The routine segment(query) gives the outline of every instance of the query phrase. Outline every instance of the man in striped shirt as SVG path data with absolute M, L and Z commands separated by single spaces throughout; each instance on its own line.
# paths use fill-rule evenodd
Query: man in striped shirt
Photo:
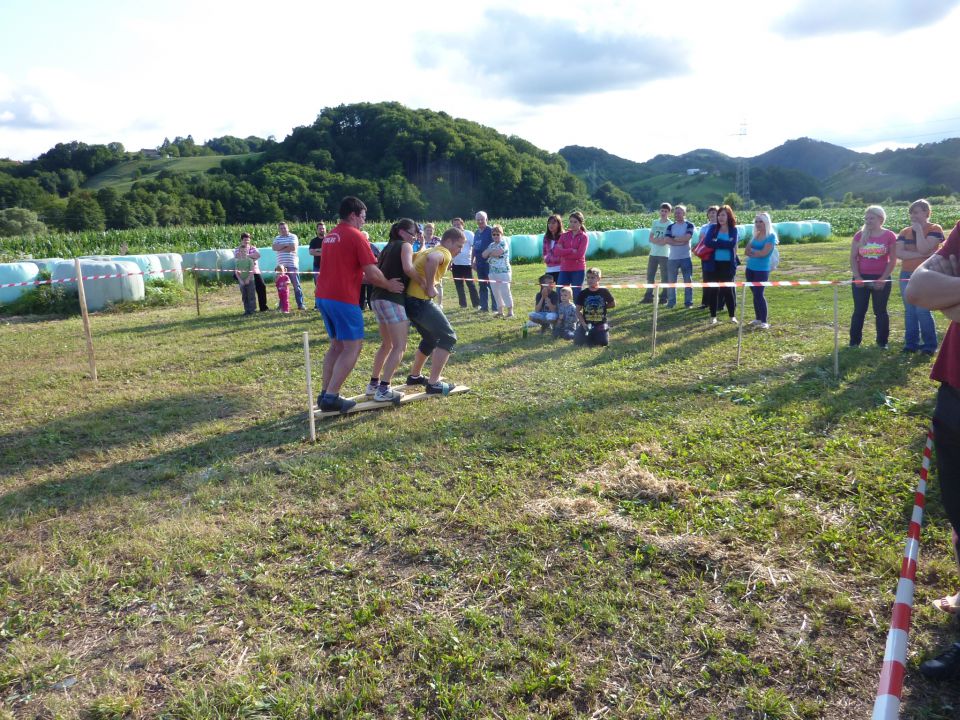
M 278 227 L 279 235 L 273 240 L 272 248 L 277 254 L 277 265 L 283 265 L 288 274 L 293 288 L 296 301 L 299 310 L 304 310 L 303 297 L 299 275 L 298 249 L 299 239 L 297 235 L 289 232 L 288 224 L 284 221 L 279 223 Z

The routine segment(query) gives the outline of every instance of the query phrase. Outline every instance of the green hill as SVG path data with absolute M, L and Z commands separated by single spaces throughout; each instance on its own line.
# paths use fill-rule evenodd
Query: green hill
M 242 155 L 210 155 L 190 157 L 153 159 L 139 158 L 120 163 L 92 177 L 83 185 L 84 189 L 95 191 L 105 187 L 111 187 L 120 192 L 128 191 L 133 183 L 138 180 L 155 178 L 163 171 L 186 174 L 202 174 L 213 168 L 220 168 L 224 160 L 247 159 L 259 157 L 262 153 L 251 153 Z

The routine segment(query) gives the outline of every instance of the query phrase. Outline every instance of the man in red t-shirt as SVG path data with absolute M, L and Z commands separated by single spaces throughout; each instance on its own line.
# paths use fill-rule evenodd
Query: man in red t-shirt
M 942 504 L 954 530 L 953 539 L 955 553 L 960 563 L 960 541 L 956 532 L 960 529 L 960 323 L 960 223 L 958 223 L 941 249 L 925 261 L 913 272 L 906 289 L 906 302 L 932 310 L 939 310 L 952 321 L 942 342 L 938 356 L 931 372 L 931 378 L 940 382 L 933 419 L 935 449 Z M 954 678 L 960 676 L 960 642 L 956 642 L 944 653 L 923 663 L 920 669 L 925 676 L 936 679 Z M 960 615 L 960 593 L 939 599 L 934 605 L 951 615 Z
M 396 293 L 404 292 L 404 284 L 399 280 L 386 278 L 377 266 L 367 238 L 360 231 L 366 219 L 366 205 L 356 197 L 348 196 L 342 200 L 339 211 L 340 223 L 324 236 L 321 252 L 321 263 L 315 291 L 316 307 L 321 313 L 331 342 L 324 359 L 322 389 L 317 401 L 320 410 L 346 412 L 357 403 L 340 396 L 339 391 L 355 365 L 359 356 L 364 335 L 363 316 L 357 300 L 364 277 L 372 284 Z

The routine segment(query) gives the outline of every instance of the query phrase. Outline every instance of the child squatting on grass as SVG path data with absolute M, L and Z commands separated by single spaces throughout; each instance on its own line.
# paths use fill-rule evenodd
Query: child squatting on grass
M 579 323 L 574 340 L 577 345 L 600 346 L 606 347 L 608 343 L 608 337 L 607 310 L 615 307 L 615 300 L 608 289 L 600 287 L 601 272 L 599 268 L 594 267 L 587 270 L 586 277 L 588 287 L 580 292 L 576 302 Z
M 558 338 L 566 340 L 572 340 L 575 338 L 576 330 L 579 320 L 576 306 L 573 303 L 573 290 L 569 287 L 562 287 L 559 294 L 560 302 L 557 309 L 557 320 L 555 324 L 553 334 L 554 338 Z
M 558 303 L 558 297 L 554 277 L 549 272 L 542 275 L 539 279 L 539 290 L 535 299 L 535 309 L 529 315 L 528 327 L 541 327 L 541 332 L 545 333 L 558 319 L 557 309 Z

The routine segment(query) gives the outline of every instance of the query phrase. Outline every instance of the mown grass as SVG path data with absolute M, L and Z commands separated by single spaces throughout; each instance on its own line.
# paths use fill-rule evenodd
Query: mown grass
M 841 381 L 832 378 L 832 289 L 769 289 L 772 330 L 746 334 L 739 369 L 733 325 L 708 328 L 702 311 L 662 310 L 656 359 L 650 356 L 650 311 L 635 290 L 617 290 L 610 349 L 579 349 L 535 334 L 522 339 L 520 320 L 500 321 L 456 308 L 447 283 L 447 307 L 461 343 L 445 375 L 474 389 L 465 395 L 321 422 L 316 446 L 307 442 L 301 333 L 311 332 L 315 374 L 324 348 L 322 326 L 314 313 L 242 317 L 235 287 L 205 294 L 200 318 L 190 304 L 92 317 L 101 382 L 89 382 L 80 319 L 13 323 L 0 326 L 0 379 L 4 388 L 0 428 L 0 717 L 567 718 L 844 718 L 866 716 L 873 702 L 916 474 L 933 395 L 926 361 L 869 348 L 841 352 Z M 928 603 L 957 584 L 934 482 L 925 529 L 904 718 L 952 718 L 960 697 L 954 687 L 923 682 L 915 664 L 953 637 L 947 622 Z M 785 248 L 780 277 L 844 277 L 846 243 Z M 603 261 L 606 282 L 637 280 L 646 259 Z M 517 309 L 531 310 L 538 267 L 516 269 Z M 349 388 L 362 389 L 376 344 L 373 329 Z M 895 290 L 891 301 L 894 349 L 902 338 L 902 312 Z M 839 292 L 844 330 L 853 304 L 845 287 Z

